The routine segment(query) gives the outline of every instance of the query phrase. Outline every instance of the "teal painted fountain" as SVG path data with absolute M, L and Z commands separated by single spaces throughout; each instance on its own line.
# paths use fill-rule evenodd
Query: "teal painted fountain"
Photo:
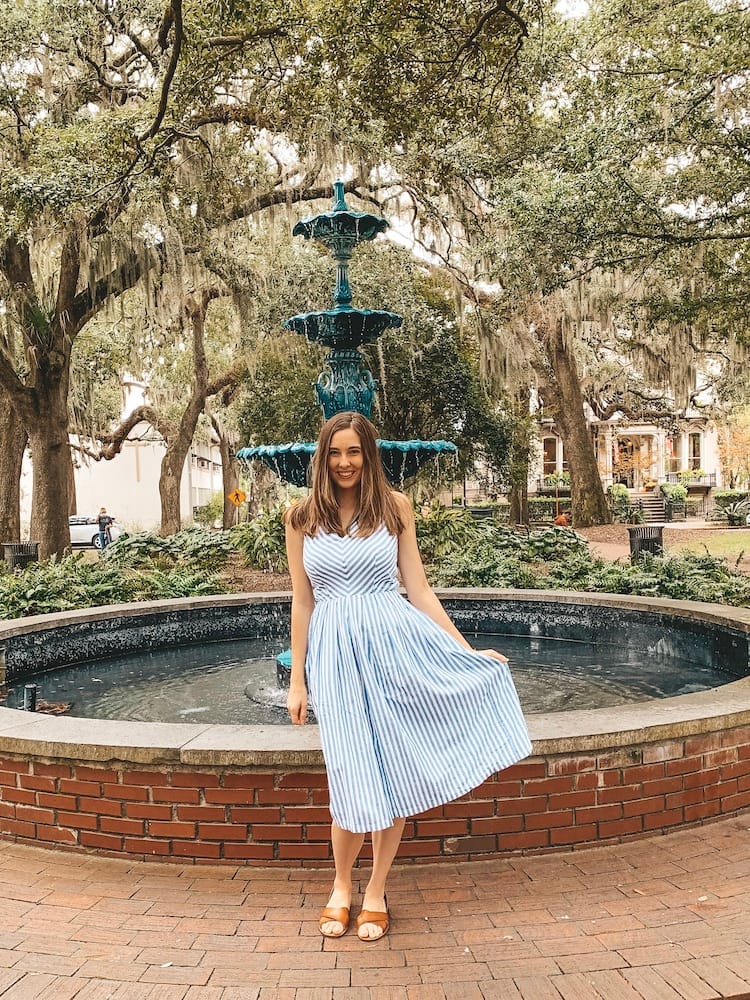
M 302 220 L 294 226 L 293 235 L 315 240 L 330 250 L 337 265 L 333 308 L 296 315 L 284 321 L 286 327 L 329 349 L 325 360 L 326 370 L 321 373 L 314 388 L 325 420 L 341 411 L 357 411 L 369 418 L 378 383 L 365 365 L 365 358 L 358 348 L 375 341 L 387 330 L 401 326 L 403 318 L 395 313 L 379 310 L 359 309 L 352 306 L 352 293 L 349 281 L 349 265 L 355 249 L 360 243 L 373 240 L 389 226 L 385 218 L 351 210 L 346 203 L 343 181 L 335 181 L 332 210 Z M 288 444 L 248 447 L 238 450 L 237 457 L 247 468 L 252 461 L 261 460 L 283 481 L 296 486 L 306 486 L 308 468 L 315 449 L 315 443 L 294 442 Z M 378 445 L 386 475 L 392 484 L 403 485 L 426 461 L 440 454 L 456 454 L 456 445 L 446 441 L 397 441 L 379 440 Z

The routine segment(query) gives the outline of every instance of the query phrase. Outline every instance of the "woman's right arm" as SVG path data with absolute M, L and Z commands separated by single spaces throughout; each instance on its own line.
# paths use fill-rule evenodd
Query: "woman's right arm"
M 315 603 L 311 584 L 303 566 L 303 533 L 286 524 L 286 547 L 293 592 L 291 611 L 291 639 L 292 661 L 290 683 L 287 705 L 292 723 L 296 725 L 302 725 L 306 722 L 307 712 L 307 690 L 305 680 L 305 663 L 307 651 L 309 625 Z

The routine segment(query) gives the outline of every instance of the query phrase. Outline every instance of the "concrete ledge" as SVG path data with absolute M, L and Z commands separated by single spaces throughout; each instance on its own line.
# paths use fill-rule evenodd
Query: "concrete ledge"
M 70 755 L 85 761 L 146 763 L 179 762 L 184 764 L 222 766 L 323 765 L 318 726 L 239 726 L 122 722 L 69 717 L 55 717 L 0 707 L 0 751 L 49 757 Z M 750 723 L 750 678 L 704 692 L 601 709 L 527 715 L 535 754 L 543 755 L 646 743 L 723 730 Z

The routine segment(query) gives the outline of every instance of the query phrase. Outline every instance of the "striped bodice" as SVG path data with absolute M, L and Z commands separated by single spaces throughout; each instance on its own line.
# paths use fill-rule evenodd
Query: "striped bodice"
M 398 539 L 383 526 L 369 536 L 361 537 L 353 533 L 353 525 L 345 536 L 320 532 L 314 537 L 305 536 L 303 551 L 304 568 L 312 584 L 316 602 L 363 594 L 398 591 L 397 571 Z

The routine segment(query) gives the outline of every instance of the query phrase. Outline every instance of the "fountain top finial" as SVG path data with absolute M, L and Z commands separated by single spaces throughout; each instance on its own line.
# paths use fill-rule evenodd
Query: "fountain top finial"
M 344 182 L 340 179 L 335 179 L 333 186 L 334 190 L 332 212 L 350 211 L 345 199 Z

